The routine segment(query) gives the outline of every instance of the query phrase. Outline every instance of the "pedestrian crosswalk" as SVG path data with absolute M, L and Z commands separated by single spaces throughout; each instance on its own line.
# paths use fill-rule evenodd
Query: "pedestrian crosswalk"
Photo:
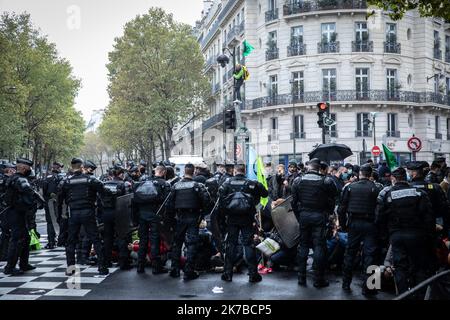
M 58 247 L 51 250 L 46 249 L 30 252 L 30 264 L 37 268 L 26 272 L 21 276 L 12 276 L 3 274 L 2 272 L 6 262 L 0 262 L 0 300 L 25 300 L 65 299 L 72 297 L 82 298 L 90 292 L 119 268 L 109 268 L 110 274 L 106 276 L 99 275 L 96 266 L 82 265 L 77 265 L 75 271 L 75 275 L 69 277 L 65 275 L 66 268 L 65 251 L 64 247 Z M 47 237 L 42 235 L 40 241 L 43 249 L 47 241 Z

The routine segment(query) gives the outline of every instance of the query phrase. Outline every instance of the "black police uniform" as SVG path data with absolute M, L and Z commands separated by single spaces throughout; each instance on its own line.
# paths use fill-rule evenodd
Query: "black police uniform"
M 222 279 L 226 281 L 231 281 L 233 273 L 233 264 L 235 260 L 236 248 L 238 244 L 239 233 L 241 232 L 242 236 L 242 243 L 244 251 L 244 256 L 248 266 L 249 272 L 249 281 L 254 282 L 260 281 L 262 277 L 258 274 L 257 267 L 256 251 L 253 238 L 256 230 L 254 226 L 256 210 L 255 207 L 260 201 L 260 197 L 268 197 L 268 192 L 261 183 L 247 179 L 244 174 L 239 174 L 226 180 L 219 189 L 219 199 L 221 215 L 224 215 L 226 220 L 226 228 L 227 234 L 224 272 Z M 233 210 L 229 210 L 233 202 L 238 201 L 246 201 L 237 199 L 235 195 L 245 195 L 249 201 L 245 204 L 250 205 L 247 212 L 236 212 Z
M 299 270 L 299 285 L 306 285 L 306 278 L 307 260 L 311 241 L 312 241 L 314 253 L 314 259 L 313 268 L 315 272 L 314 286 L 319 287 L 328 285 L 325 279 L 326 255 L 326 225 L 328 220 L 328 216 L 333 213 L 335 197 L 337 192 L 335 184 L 331 178 L 321 175 L 316 171 L 311 170 L 303 176 L 298 177 L 293 184 L 292 202 L 291 202 L 293 210 L 296 215 L 299 222 L 300 232 L 300 243 L 298 248 Z
M 62 176 L 57 171 L 53 171 L 52 174 L 47 176 L 43 182 L 42 188 L 43 192 L 43 196 L 46 203 L 44 208 L 45 212 L 45 217 L 47 224 L 48 246 L 50 248 L 54 247 L 56 243 L 56 234 L 55 229 L 53 225 L 52 217 L 51 217 L 48 205 L 49 200 L 56 196 L 58 191 L 58 186 L 62 179 Z
M 64 199 L 69 208 L 68 231 L 68 238 L 66 248 L 67 267 L 75 265 L 75 249 L 81 226 L 84 226 L 88 239 L 94 244 L 94 248 L 97 254 L 99 270 L 101 274 L 106 274 L 108 271 L 104 264 L 103 247 L 101 242 L 96 220 L 95 215 L 95 206 L 97 195 L 103 193 L 103 183 L 94 177 L 88 175 L 78 171 L 64 181 L 62 186 L 61 195 L 61 199 Z
M 382 189 L 373 182 L 363 177 L 360 181 L 354 182 L 346 186 L 343 190 L 341 202 L 338 208 L 339 223 L 344 229 L 348 228 L 348 240 L 344 258 L 343 271 L 344 276 L 343 283 L 343 288 L 349 291 L 352 278 L 352 272 L 356 256 L 361 246 L 361 242 L 363 242 L 362 257 L 363 255 L 363 274 L 365 275 L 363 283 L 363 294 L 377 291 L 368 291 L 366 284 L 366 280 L 367 276 L 366 272 L 368 267 L 375 264 L 375 259 L 377 251 L 377 229 L 375 223 L 375 212 L 378 194 Z
M 380 232 L 388 231 L 392 247 L 393 261 L 395 268 L 394 276 L 397 287 L 400 294 L 408 290 L 427 278 L 430 274 L 430 256 L 428 243 L 434 232 L 435 226 L 430 202 L 427 195 L 423 190 L 411 187 L 408 182 L 397 182 L 394 186 L 384 188 L 378 196 L 376 214 L 376 223 L 380 229 Z
M 104 227 L 103 235 L 105 256 L 104 254 L 105 265 L 110 267 L 111 262 L 113 246 L 117 229 L 115 217 L 116 213 L 116 202 L 117 198 L 128 193 L 130 186 L 128 182 L 124 182 L 121 178 L 116 177 L 112 180 L 104 183 L 104 190 L 100 196 L 102 207 L 102 219 Z M 117 241 L 119 256 L 119 265 L 122 270 L 130 269 L 129 262 L 129 257 L 128 242 L 126 237 L 117 239 Z
M 57 243 L 57 246 L 61 247 L 65 247 L 67 243 L 68 233 L 68 219 L 67 215 L 68 209 L 66 211 L 66 215 L 63 215 L 63 206 L 67 205 L 64 200 L 61 194 L 63 185 L 65 180 L 72 175 L 67 174 L 61 177 L 61 180 L 57 188 L 57 210 L 58 208 L 57 217 L 57 222 L 59 225 L 59 231 Z
M 152 183 L 157 191 L 158 195 L 156 200 L 149 203 L 133 201 L 133 210 L 136 210 L 139 217 L 139 228 L 138 232 L 139 236 L 138 267 L 137 271 L 143 274 L 148 250 L 149 240 L 151 243 L 151 257 L 154 275 L 155 274 L 166 272 L 161 263 L 160 248 L 160 237 L 161 217 L 164 211 L 161 207 L 168 196 L 170 192 L 171 188 L 170 184 L 161 177 L 154 176 L 148 179 L 146 183 Z M 141 182 L 133 185 L 133 192 L 135 193 L 138 188 L 146 182 Z M 157 211 L 161 208 L 160 212 Z M 150 237 L 149 234 L 149 228 L 150 230 Z
M 7 259 L 8 246 L 10 239 L 10 229 L 7 223 L 7 211 L 8 205 L 5 203 L 6 187 L 7 180 L 11 177 L 0 173 L 0 227 L 1 231 L 0 240 L 0 261 L 6 261 Z
M 171 192 L 167 205 L 168 213 L 173 215 L 174 212 L 176 216 L 175 234 L 173 243 L 171 256 L 172 262 L 170 275 L 177 278 L 179 275 L 181 250 L 184 242 L 187 249 L 186 263 L 184 269 L 184 279 L 187 280 L 197 278 L 198 276 L 194 269 L 194 260 L 196 255 L 199 238 L 199 224 L 202 218 L 202 214 L 208 213 L 211 206 L 211 199 L 204 185 L 194 181 L 190 178 L 184 177 L 172 187 Z
M 35 202 L 35 197 L 34 192 L 25 176 L 18 172 L 7 181 L 6 202 L 10 209 L 7 210 L 6 215 L 8 227 L 11 229 L 11 236 L 8 251 L 7 265 L 5 267 L 4 274 L 16 274 L 20 273 L 15 269 L 19 256 L 21 257 L 20 262 L 20 269 L 26 269 L 28 265 L 29 235 L 28 236 L 27 224 L 28 212 Z M 29 163 L 24 163 L 29 165 Z

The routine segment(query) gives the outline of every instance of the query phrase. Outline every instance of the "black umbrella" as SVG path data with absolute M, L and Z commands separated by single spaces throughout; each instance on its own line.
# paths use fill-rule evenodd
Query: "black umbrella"
M 321 144 L 308 154 L 310 159 L 317 158 L 322 161 L 343 160 L 348 157 L 352 155 L 353 153 L 349 147 L 345 145 L 341 144 L 330 143 L 328 144 Z

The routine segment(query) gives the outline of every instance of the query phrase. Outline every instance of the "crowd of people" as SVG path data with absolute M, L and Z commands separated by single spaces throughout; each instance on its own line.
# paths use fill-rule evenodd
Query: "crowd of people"
M 350 292 L 354 272 L 362 273 L 362 293 L 367 296 L 376 294 L 381 288 L 371 286 L 369 278 L 375 271 L 369 268 L 378 265 L 384 284 L 393 283 L 398 294 L 405 292 L 440 270 L 449 268 L 450 172 L 444 158 L 438 158 L 430 165 L 424 161 L 413 161 L 392 171 L 385 163 L 375 164 L 370 160 L 360 166 L 347 163 L 332 165 L 314 158 L 304 164 L 290 161 L 287 171 L 284 165 L 265 164 L 265 183 L 247 179 L 245 164 L 216 163 L 217 171 L 212 174 L 205 163 L 185 164 L 183 176 L 179 176 L 175 164 L 165 161 L 149 165 L 144 160 L 138 163 L 114 164 L 103 176 L 95 177 L 96 165 L 91 161 L 75 158 L 65 174 L 62 163 L 55 162 L 46 176 L 37 181 L 32 169 L 33 163 L 27 159 L 17 159 L 15 164 L 3 163 L 0 181 L 0 194 L 2 198 L 0 258 L 7 261 L 4 274 L 19 275 L 35 268 L 28 263 L 30 230 L 37 234 L 35 216 L 39 208 L 45 209 L 48 239 L 47 250 L 64 245 L 67 259 L 67 275 L 74 274 L 76 264 L 96 264 L 100 274 L 106 275 L 115 261 L 122 270 L 130 270 L 135 266 L 138 273 L 144 273 L 148 265 L 154 274 L 168 273 L 172 277 L 180 277 L 182 270 L 184 280 L 196 279 L 202 271 L 220 270 L 222 281 L 232 281 L 234 273 L 247 265 L 250 282 L 261 282 L 261 266 L 273 272 L 284 269 L 298 271 L 298 285 L 307 286 L 307 259 L 312 255 L 313 286 L 319 288 L 328 286 L 327 273 L 342 272 L 342 290 Z M 287 203 L 298 221 L 299 235 L 295 246 L 286 246 L 271 217 L 271 210 Z M 264 239 L 271 239 L 279 244 L 279 248 L 269 255 L 255 249 Z M 269 198 L 265 207 L 260 204 L 262 198 Z M 121 206 L 127 199 L 131 206 Z M 414 296 L 423 297 L 423 291 Z

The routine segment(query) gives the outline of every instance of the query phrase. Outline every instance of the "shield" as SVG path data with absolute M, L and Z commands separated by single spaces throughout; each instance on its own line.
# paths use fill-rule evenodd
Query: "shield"
M 127 236 L 133 226 L 132 223 L 132 212 L 131 208 L 133 196 L 133 193 L 130 193 L 116 198 L 116 202 L 115 211 L 115 218 L 116 230 L 118 237 L 122 238 Z
M 292 211 L 290 202 L 292 197 L 288 197 L 288 198 L 274 208 L 273 208 L 271 213 L 273 222 L 278 232 L 286 247 L 291 248 L 297 245 L 299 241 L 300 234 L 298 221 L 293 211 Z
M 57 222 L 57 202 L 55 198 L 51 198 L 53 199 L 49 199 L 47 203 L 49 213 L 53 227 L 56 233 L 59 234 L 60 230 L 59 225 Z

